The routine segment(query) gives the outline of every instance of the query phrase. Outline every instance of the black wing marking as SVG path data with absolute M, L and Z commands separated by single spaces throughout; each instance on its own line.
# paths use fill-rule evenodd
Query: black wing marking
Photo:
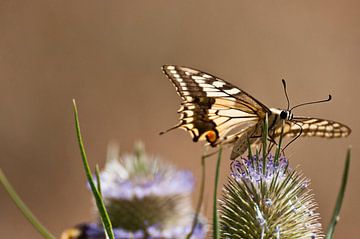
M 308 117 L 294 117 L 292 121 L 286 121 L 284 128 L 284 135 L 291 137 L 297 137 L 301 132 L 301 136 L 312 136 L 328 138 L 334 138 L 347 137 L 351 133 L 351 129 L 347 126 L 341 123 L 335 121 Z M 279 127 L 275 130 L 274 135 L 275 137 L 279 136 L 281 132 L 281 127 Z
M 178 112 L 181 114 L 180 119 L 180 123 L 169 130 L 179 127 L 189 131 L 195 141 L 201 140 L 205 139 L 204 133 L 211 131 L 217 135 L 214 141 L 208 140 L 213 146 L 224 141 L 225 139 L 232 138 L 236 135 L 241 134 L 244 130 L 257 124 L 258 121 L 264 117 L 266 113 L 271 113 L 268 108 L 250 95 L 237 87 L 213 75 L 194 69 L 186 67 L 170 65 L 165 65 L 162 69 L 173 84 L 182 100 L 181 107 Z M 230 134 L 232 130 L 239 127 L 243 129 L 233 134 Z

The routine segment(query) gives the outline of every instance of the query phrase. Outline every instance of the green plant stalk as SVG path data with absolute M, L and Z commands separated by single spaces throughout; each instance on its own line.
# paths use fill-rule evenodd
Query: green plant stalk
M 250 138 L 247 138 L 248 152 L 248 158 L 251 159 L 252 163 L 253 161 L 253 157 L 252 153 L 251 146 L 249 139 Z
M 101 184 L 100 177 L 100 170 L 98 164 L 96 164 L 95 169 L 95 173 L 97 181 L 97 189 L 100 195 L 102 196 Z
M 274 160 L 274 163 L 277 164 L 278 162 L 278 160 L 280 156 L 281 147 L 283 136 L 284 128 L 284 124 L 285 122 L 286 121 L 282 120 L 282 124 L 280 136 L 278 146 L 276 149 Z
M 203 200 L 204 193 L 205 187 L 206 170 L 205 163 L 206 156 L 202 156 L 201 159 L 201 177 L 200 192 L 198 200 L 196 209 L 196 213 L 194 217 L 193 223 L 190 231 L 186 237 L 186 239 L 190 239 L 195 229 L 198 222 L 198 219 L 200 212 Z
M 329 225 L 325 239 L 332 239 L 334 234 L 335 228 L 336 225 L 339 220 L 339 217 L 340 211 L 344 197 L 348 178 L 350 165 L 351 157 L 351 148 L 349 148 L 347 152 L 345 163 L 340 190 L 337 197 L 336 204 L 334 209 L 332 218 Z
M 215 179 L 214 189 L 213 206 L 213 238 L 216 239 L 220 238 L 220 230 L 218 214 L 217 207 L 217 195 L 219 178 L 220 170 L 220 164 L 221 160 L 222 148 L 220 147 L 219 149 L 216 166 Z
M 0 170 L 0 182 L 4 187 L 6 191 L 15 204 L 19 209 L 24 216 L 42 236 L 43 238 L 48 239 L 55 239 L 56 237 L 49 232 L 40 222 L 21 199 L 12 186 L 1 169 Z
M 102 223 L 104 227 L 107 238 L 111 239 L 115 238 L 113 233 L 112 226 L 111 222 L 108 215 L 103 201 L 100 193 L 97 189 L 95 185 L 87 159 L 86 153 L 84 147 L 80 129 L 79 119 L 78 117 L 78 113 L 75 100 L 73 100 L 73 106 L 75 121 L 76 132 L 82 158 L 82 160 L 85 171 L 86 176 L 93 194 L 102 222 Z
M 95 174 L 97 182 L 97 189 L 101 197 L 102 197 L 101 183 L 100 178 L 100 170 L 98 164 L 96 164 L 95 167 Z M 105 228 L 104 221 L 105 220 L 100 220 L 102 221 L 102 225 L 104 229 Z M 106 234 L 107 236 L 107 233 Z
M 263 135 L 263 144 L 262 148 L 263 158 L 263 172 L 265 175 L 266 169 L 266 165 L 267 149 L 268 132 L 268 115 L 267 112 L 264 120 Z

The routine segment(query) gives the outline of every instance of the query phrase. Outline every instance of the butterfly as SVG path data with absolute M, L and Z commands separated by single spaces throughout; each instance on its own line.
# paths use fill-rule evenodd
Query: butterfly
M 161 134 L 177 128 L 182 128 L 190 133 L 194 142 L 201 141 L 206 141 L 213 147 L 220 145 L 230 144 L 234 145 L 230 158 L 233 160 L 237 157 L 242 155 L 248 148 L 248 143 L 257 145 L 260 141 L 264 124 L 264 119 L 268 114 L 268 136 L 273 140 L 281 134 L 292 137 L 305 136 L 315 136 L 327 138 L 335 138 L 346 137 L 351 133 L 351 129 L 347 126 L 341 123 L 330 120 L 307 117 L 294 117 L 291 110 L 299 106 L 327 101 L 331 100 L 331 96 L 326 100 L 305 103 L 289 109 L 289 102 L 286 91 L 285 81 L 283 81 L 286 97 L 288 101 L 288 109 L 269 108 L 252 96 L 243 90 L 213 75 L 192 68 L 173 65 L 164 65 L 162 69 L 164 73 L 170 80 L 173 84 L 182 100 L 180 109 L 178 111 L 180 114 L 180 122 L 176 125 Z

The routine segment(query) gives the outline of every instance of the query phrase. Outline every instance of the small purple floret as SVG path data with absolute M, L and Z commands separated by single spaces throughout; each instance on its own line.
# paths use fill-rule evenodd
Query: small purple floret
M 100 177 L 102 184 L 102 194 L 104 198 L 129 199 L 136 198 L 141 199 L 147 196 L 157 196 L 161 197 L 179 194 L 189 194 L 192 192 L 194 185 L 194 178 L 191 172 L 187 171 L 175 171 L 171 176 L 167 175 L 160 175 L 142 182 L 136 181 L 129 179 L 110 177 L 105 173 L 101 173 Z
M 261 180 L 268 181 L 272 179 L 274 175 L 278 174 L 279 179 L 286 177 L 286 171 L 288 167 L 288 160 L 284 157 L 280 157 L 275 163 L 274 158 L 271 154 L 266 158 L 266 167 L 265 174 L 263 168 L 264 160 L 255 156 L 252 157 L 252 159 L 247 158 L 243 158 L 239 160 L 234 161 L 231 166 L 231 175 L 235 180 L 240 181 L 251 181 L 258 184 Z

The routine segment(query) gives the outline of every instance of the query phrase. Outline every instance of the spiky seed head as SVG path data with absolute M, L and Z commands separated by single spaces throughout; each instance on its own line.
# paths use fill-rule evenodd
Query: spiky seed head
M 300 172 L 289 168 L 288 160 L 284 157 L 276 159 L 270 154 L 265 160 L 258 156 L 253 156 L 250 158 L 243 158 L 232 163 L 231 174 L 223 190 L 223 197 L 220 203 L 220 216 L 221 238 L 232 238 L 253 239 L 264 238 L 285 239 L 310 238 L 323 238 L 321 225 L 319 222 L 319 215 L 316 211 L 316 204 L 313 197 L 309 189 L 309 180 L 304 177 Z

